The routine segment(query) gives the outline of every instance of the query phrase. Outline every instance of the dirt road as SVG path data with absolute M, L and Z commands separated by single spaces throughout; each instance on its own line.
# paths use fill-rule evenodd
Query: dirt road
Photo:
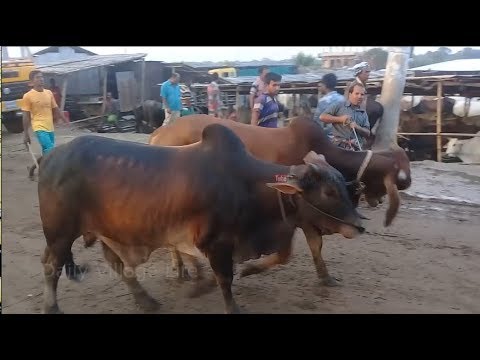
M 403 201 L 399 215 L 390 228 L 383 228 L 382 224 L 385 208 L 373 210 L 362 207 L 361 212 L 372 219 L 365 224 L 369 232 L 352 241 L 334 235 L 325 239 L 324 256 L 331 273 L 342 280 L 342 287 L 324 288 L 318 285 L 310 253 L 301 231 L 297 232 L 293 258 L 290 263 L 263 274 L 234 280 L 233 290 L 240 307 L 251 313 L 480 313 L 480 207 L 448 205 L 422 200 L 408 199 Z M 31 164 L 31 159 L 21 143 L 21 135 L 3 134 L 2 214 L 3 227 L 2 296 L 4 313 L 40 313 L 42 301 L 43 279 L 40 257 L 45 245 L 39 217 L 36 183 L 26 177 L 26 167 Z M 104 262 L 99 243 L 86 250 L 79 239 L 72 248 L 78 264 L 89 263 L 90 271 L 82 283 L 68 281 L 64 275 L 60 278 L 58 295 L 60 308 L 66 313 L 142 313 L 135 305 L 126 287 Z M 197 299 L 188 299 L 184 295 L 190 286 L 189 282 L 180 283 L 166 278 L 167 256 L 160 250 L 153 254 L 148 263 L 139 269 L 139 280 L 161 304 L 159 313 L 223 313 L 223 304 L 220 290 Z M 147 135 L 116 134 L 113 136 L 138 141 L 146 141 Z M 59 142 L 65 142 L 76 136 L 79 132 L 65 131 L 58 135 Z M 34 150 L 40 152 L 34 139 Z

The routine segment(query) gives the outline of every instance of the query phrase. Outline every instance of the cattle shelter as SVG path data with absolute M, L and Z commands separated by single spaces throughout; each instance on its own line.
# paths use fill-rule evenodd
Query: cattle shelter
M 413 96 L 418 95 L 426 95 L 435 96 L 437 106 L 436 111 L 436 132 L 423 132 L 415 133 L 411 132 L 399 133 L 399 135 L 410 136 L 436 136 L 436 157 L 438 162 L 442 162 L 442 137 L 448 137 L 452 136 L 459 137 L 475 137 L 480 136 L 475 133 L 468 133 L 442 132 L 443 110 L 443 101 L 438 101 L 439 99 L 443 100 L 449 96 L 458 96 L 466 98 L 464 104 L 465 108 L 464 113 L 466 118 L 470 108 L 471 99 L 475 97 L 480 97 L 480 75 L 477 74 L 473 75 L 446 75 L 424 76 L 411 77 L 407 78 L 404 90 L 404 94 Z M 381 89 L 381 83 L 377 82 L 377 89 Z M 369 93 L 371 88 L 369 85 Z
M 62 103 L 58 104 L 61 109 L 69 112 L 71 121 L 74 121 L 101 114 L 103 101 L 107 92 L 111 92 L 113 97 L 119 100 L 121 112 L 133 111 L 145 98 L 145 58 L 147 54 L 139 53 L 137 54 L 100 55 L 91 56 L 86 58 L 59 62 L 38 67 L 44 75 L 47 88 L 51 78 L 55 79 L 56 83 L 62 90 Z
M 442 99 L 448 96 L 466 97 L 465 106 L 469 106 L 469 99 L 480 96 L 480 74 L 466 74 L 407 76 L 403 95 L 418 96 L 431 96 Z M 319 84 L 323 75 L 331 71 L 324 72 L 289 75 L 283 75 L 279 94 L 292 94 L 294 107 L 298 102 L 297 95 L 307 94 L 319 96 Z M 239 107 L 245 104 L 252 83 L 256 77 L 252 76 L 229 78 L 219 85 L 223 102 L 227 105 Z M 437 101 L 436 132 L 400 133 L 398 135 L 413 136 L 435 136 L 437 140 L 436 152 L 438 161 L 442 161 L 442 137 L 452 136 L 465 137 L 477 137 L 476 133 L 442 133 L 442 101 Z M 369 94 L 380 96 L 384 80 L 383 73 L 372 71 L 367 85 Z M 196 106 L 204 106 L 206 102 L 206 84 L 191 84 L 193 100 Z M 332 71 L 337 75 L 337 85 L 336 90 L 342 93 L 347 86 L 354 78 L 349 70 Z M 465 113 L 469 113 L 467 108 Z

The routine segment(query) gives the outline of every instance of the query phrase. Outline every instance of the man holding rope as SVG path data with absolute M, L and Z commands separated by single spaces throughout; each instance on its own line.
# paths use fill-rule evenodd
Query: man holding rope
M 320 116 L 320 120 L 325 123 L 325 131 L 332 142 L 338 146 L 347 150 L 357 151 L 365 148 L 366 139 L 371 136 L 370 127 L 368 116 L 365 110 L 361 108 L 365 95 L 365 87 L 361 84 L 357 83 L 348 89 L 348 100 L 337 102 L 329 106 Z

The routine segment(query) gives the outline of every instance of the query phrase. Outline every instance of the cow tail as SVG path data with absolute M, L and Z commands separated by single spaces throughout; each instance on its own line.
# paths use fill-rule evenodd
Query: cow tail
M 389 201 L 389 206 L 387 210 L 384 225 L 385 227 L 390 226 L 398 211 L 400 204 L 400 199 L 398 189 L 396 184 L 394 180 L 394 176 L 392 174 L 388 174 L 384 179 L 384 183 Z

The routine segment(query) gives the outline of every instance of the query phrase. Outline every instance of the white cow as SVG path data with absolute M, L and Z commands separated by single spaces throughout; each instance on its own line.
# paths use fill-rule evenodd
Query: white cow
M 461 159 L 463 163 L 468 164 L 480 164 L 480 137 L 477 136 L 473 138 L 464 140 L 460 140 L 456 138 L 450 138 L 448 143 L 444 146 L 447 155 L 453 157 L 455 156 Z M 480 131 L 476 133 L 480 136 Z

